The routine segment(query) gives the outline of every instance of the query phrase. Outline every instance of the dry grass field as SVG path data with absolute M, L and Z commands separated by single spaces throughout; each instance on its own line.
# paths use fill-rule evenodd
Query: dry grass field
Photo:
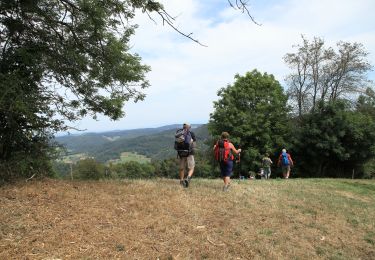
M 191 186 L 187 189 L 180 187 L 177 180 L 94 181 L 78 182 L 51 180 L 24 182 L 0 187 L 0 259 L 375 259 L 375 182 L 362 180 L 333 180 L 329 179 L 233 181 L 230 192 L 221 192 L 221 180 L 203 180 L 193 179 Z

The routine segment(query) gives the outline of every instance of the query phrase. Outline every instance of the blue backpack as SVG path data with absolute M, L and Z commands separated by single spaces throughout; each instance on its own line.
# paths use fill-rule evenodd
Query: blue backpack
M 290 164 L 288 158 L 288 154 L 283 152 L 282 155 L 282 160 L 281 161 L 283 166 L 286 166 Z

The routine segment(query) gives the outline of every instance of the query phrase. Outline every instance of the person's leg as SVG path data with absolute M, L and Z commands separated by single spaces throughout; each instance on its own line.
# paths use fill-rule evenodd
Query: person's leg
M 283 178 L 286 179 L 287 177 L 287 170 L 286 166 L 282 166 L 282 168 Z
M 189 155 L 187 158 L 188 172 L 187 178 L 188 176 L 189 180 L 192 176 L 194 172 L 195 164 L 194 156 L 193 155 Z
M 227 191 L 230 185 L 230 177 L 232 173 L 233 169 L 233 161 L 229 161 L 223 165 L 223 176 L 224 184 L 223 191 Z
M 263 171 L 264 171 L 264 175 L 265 179 L 268 179 L 269 170 L 266 166 Z
M 186 166 L 186 159 L 185 157 L 181 157 L 180 159 L 179 157 L 179 172 L 180 184 L 184 185 L 185 168 Z
M 188 172 L 187 176 L 185 180 L 185 184 L 187 188 L 188 187 L 191 179 L 194 172 L 195 164 L 194 156 L 192 155 L 190 155 L 186 158 L 187 162 Z
M 290 166 L 287 166 L 287 170 L 286 177 L 288 180 L 290 173 Z
M 230 180 L 231 182 L 230 177 L 231 176 L 224 176 L 223 179 L 224 182 L 223 191 L 228 191 L 228 190 L 230 186 Z

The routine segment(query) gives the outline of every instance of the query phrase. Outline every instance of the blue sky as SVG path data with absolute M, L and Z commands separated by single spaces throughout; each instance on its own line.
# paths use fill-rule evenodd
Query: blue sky
M 131 41 L 132 51 L 138 53 L 142 58 L 144 63 L 150 65 L 153 70 L 146 75 L 152 86 L 145 90 L 146 99 L 135 104 L 130 102 L 125 105 L 126 116 L 118 121 L 112 121 L 102 116 L 96 121 L 87 117 L 73 126 L 94 132 L 160 126 L 188 121 L 192 123 L 208 123 L 209 115 L 213 110 L 213 101 L 218 100 L 217 91 L 228 84 L 232 84 L 234 75 L 243 74 L 254 69 L 274 75 L 284 87 L 284 79 L 290 71 L 282 60 L 286 53 L 295 51 L 292 46 L 301 43 L 301 34 L 311 39 L 315 36 L 323 38 L 327 46 L 334 46 L 339 40 L 362 43 L 369 54 L 368 59 L 373 66 L 375 65 L 375 23 L 372 18 L 375 11 L 375 0 L 328 0 L 322 1 L 300 0 L 267 1 L 257 0 L 249 0 L 250 11 L 261 26 L 254 25 L 247 16 L 231 8 L 226 0 L 170 0 L 162 1 L 171 15 L 177 16 L 175 23 L 179 29 L 187 33 L 193 32 L 193 36 L 209 47 L 203 47 L 183 37 L 161 22 L 157 15 L 154 15 L 155 23 L 150 20 L 148 16 L 139 12 L 134 22 L 140 25 Z M 370 79 L 375 80 L 375 72 L 369 75 Z

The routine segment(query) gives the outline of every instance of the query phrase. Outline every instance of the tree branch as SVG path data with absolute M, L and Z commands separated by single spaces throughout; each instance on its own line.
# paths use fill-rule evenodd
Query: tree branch
M 257 22 L 256 22 L 254 17 L 251 14 L 248 8 L 248 1 L 246 0 L 237 0 L 235 1 L 235 5 L 231 2 L 234 0 L 228 0 L 229 5 L 233 8 L 233 9 L 242 11 L 242 13 L 246 13 L 250 18 L 253 23 L 259 26 L 261 26 L 262 25 Z
M 166 9 L 161 9 L 156 11 L 162 19 L 163 24 L 164 26 L 164 23 L 168 24 L 170 27 L 178 33 L 191 40 L 195 42 L 204 47 L 208 47 L 208 46 L 203 44 L 196 39 L 191 36 L 194 33 L 191 33 L 187 34 L 178 29 L 175 25 L 174 27 L 173 20 L 174 22 L 175 18 L 168 14 L 165 10 Z M 146 10 L 147 15 L 150 17 L 150 15 Z M 151 20 L 152 20 L 155 22 L 152 18 Z

